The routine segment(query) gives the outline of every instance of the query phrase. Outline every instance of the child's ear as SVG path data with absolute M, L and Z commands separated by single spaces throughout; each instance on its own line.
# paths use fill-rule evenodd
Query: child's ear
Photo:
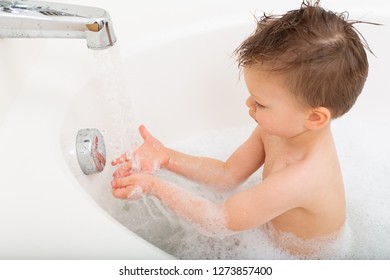
M 305 125 L 307 129 L 312 130 L 316 130 L 321 128 L 325 126 L 331 119 L 331 113 L 328 108 L 322 107 L 319 107 L 311 109 L 306 120 L 306 121 Z

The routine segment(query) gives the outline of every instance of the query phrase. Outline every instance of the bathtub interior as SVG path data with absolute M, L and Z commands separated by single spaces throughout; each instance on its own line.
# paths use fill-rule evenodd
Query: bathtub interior
M 110 166 L 110 161 L 127 150 L 132 150 L 141 143 L 137 128 L 139 124 L 144 124 L 164 143 L 172 143 L 180 139 L 190 138 L 215 128 L 246 126 L 250 123 L 245 106 L 246 90 L 239 78 L 237 66 L 232 53 L 244 36 L 250 32 L 251 24 L 237 24 L 232 26 L 223 27 L 217 26 L 206 31 L 196 31 L 188 36 L 181 36 L 169 42 L 157 44 L 154 49 L 136 52 L 122 62 L 118 50 L 96 54 L 101 64 L 100 74 L 88 82 L 75 96 L 71 102 L 61 130 L 61 143 L 65 160 L 79 183 L 94 200 L 101 207 L 129 229 L 148 241 L 171 254 L 176 252 L 166 246 L 173 243 L 174 237 L 184 233 L 179 229 L 181 223 L 163 206 L 152 198 L 145 198 L 138 202 L 120 201 L 112 197 L 110 185 L 114 168 Z M 102 173 L 88 176 L 84 175 L 79 167 L 75 153 L 75 136 L 81 128 L 98 128 L 104 136 L 107 153 L 107 165 Z M 172 238 L 162 238 L 169 235 Z
M 223 159 L 248 136 L 253 127 L 245 107 L 246 89 L 237 69 L 232 53 L 239 44 L 253 29 L 253 20 L 245 21 L 197 29 L 181 34 L 165 34 L 169 39 L 161 40 L 161 35 L 139 44 L 124 59 L 118 51 L 124 53 L 124 46 L 119 46 L 109 52 L 96 54 L 100 65 L 99 74 L 84 85 L 74 97 L 64 120 L 61 135 L 61 143 L 65 160 L 82 188 L 87 192 L 98 205 L 131 231 L 170 254 L 180 258 L 287 258 L 291 257 L 264 241 L 266 237 L 256 232 L 222 238 L 212 236 L 179 219 L 154 198 L 147 197 L 137 201 L 122 201 L 114 199 L 110 192 L 110 180 L 114 169 L 108 164 L 102 173 L 85 177 L 78 166 L 74 151 L 74 140 L 78 130 L 84 128 L 98 128 L 104 135 L 109 163 L 114 157 L 128 150 L 132 150 L 141 143 L 137 130 L 137 125 L 144 124 L 165 144 L 193 154 L 202 154 Z M 357 27 L 364 35 L 375 55 L 369 55 L 370 73 L 365 89 L 355 106 L 347 115 L 334 122 L 334 133 L 346 182 L 349 224 L 352 232 L 353 252 L 343 256 L 335 254 L 329 258 L 390 258 L 390 246 L 385 235 L 390 229 L 386 199 L 389 195 L 388 178 L 390 167 L 388 163 L 390 133 L 385 128 L 390 126 L 390 118 L 385 108 L 390 96 L 384 94 L 390 89 L 386 79 L 386 66 L 390 59 L 385 42 L 390 32 L 388 25 L 390 18 L 384 15 L 369 19 L 386 25 L 380 27 L 362 24 Z M 216 200 L 222 200 L 224 196 L 214 196 L 197 185 L 161 171 L 159 175 Z M 263 253 L 259 255 L 247 250 L 254 239 L 262 245 Z M 256 181 L 258 173 L 245 184 L 244 188 Z M 375 191 L 375 201 L 366 202 Z

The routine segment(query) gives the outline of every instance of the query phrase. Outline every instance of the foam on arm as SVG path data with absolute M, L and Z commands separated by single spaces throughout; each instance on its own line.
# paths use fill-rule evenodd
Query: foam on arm
M 162 180 L 158 180 L 151 190 L 151 194 L 155 196 L 173 211 L 180 216 L 193 223 L 199 225 L 209 233 L 216 234 L 222 234 L 226 235 L 230 233 L 227 227 L 224 206 L 213 202 L 186 190 L 180 187 Z

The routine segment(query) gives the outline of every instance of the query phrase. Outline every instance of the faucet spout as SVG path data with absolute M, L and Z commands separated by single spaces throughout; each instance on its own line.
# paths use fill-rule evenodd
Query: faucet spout
M 88 47 L 92 49 L 104 49 L 114 45 L 116 38 L 110 16 L 104 9 L 92 7 L 46 2 L 26 0 L 12 1 L 6 1 L 0 0 L 0 38 L 81 38 L 86 39 Z

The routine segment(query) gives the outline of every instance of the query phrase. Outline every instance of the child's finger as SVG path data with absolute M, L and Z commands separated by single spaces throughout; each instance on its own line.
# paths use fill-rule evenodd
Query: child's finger
M 148 131 L 144 125 L 142 125 L 139 127 L 139 131 L 140 133 L 142 138 L 145 140 L 150 137 L 151 137 L 151 135 Z
M 127 199 L 129 194 L 128 195 L 129 191 L 127 188 L 113 188 L 112 191 L 113 196 L 117 198 L 123 199 Z
M 123 177 L 131 175 L 132 167 L 132 162 L 130 161 L 125 164 L 126 165 L 121 166 L 114 172 L 113 177 Z
M 125 177 L 131 175 L 131 173 L 130 169 L 128 169 L 120 167 L 121 168 L 119 168 L 114 172 L 113 177 L 116 178 Z
M 114 178 L 111 183 L 112 188 L 126 188 L 124 187 L 128 186 L 132 185 L 132 181 L 131 176 L 126 176 L 128 177 L 122 177 Z
M 120 157 L 119 157 L 112 161 L 111 164 L 113 166 L 117 166 L 115 165 L 121 164 L 125 162 L 128 162 L 130 160 L 127 153 L 122 154 Z

